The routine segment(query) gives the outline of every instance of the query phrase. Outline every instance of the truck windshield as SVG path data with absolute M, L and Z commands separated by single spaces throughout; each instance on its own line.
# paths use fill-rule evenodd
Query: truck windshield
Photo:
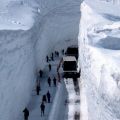
M 63 70 L 66 71 L 76 71 L 77 69 L 76 61 L 65 61 L 63 65 Z

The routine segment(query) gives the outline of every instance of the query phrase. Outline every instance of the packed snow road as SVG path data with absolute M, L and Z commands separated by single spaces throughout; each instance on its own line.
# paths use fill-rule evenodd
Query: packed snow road
M 51 118 L 55 118 L 57 114 L 57 110 L 59 113 L 61 111 L 58 110 L 60 105 L 61 105 L 63 110 L 65 109 L 64 103 L 65 99 L 65 95 L 61 95 L 63 94 L 63 88 L 64 84 L 61 80 L 61 83 L 58 83 L 57 81 L 57 86 L 55 87 L 53 83 L 53 78 L 56 77 L 57 77 L 57 72 L 56 72 L 58 61 L 59 63 L 59 59 L 54 62 L 51 62 L 52 68 L 52 69 L 49 73 L 48 64 L 46 64 L 46 66 L 44 70 L 44 75 L 42 79 L 40 79 L 40 83 L 41 87 L 40 95 L 38 96 L 37 97 L 36 92 L 34 87 L 32 95 L 33 96 L 28 106 L 28 108 L 30 111 L 30 113 L 29 120 L 39 120 L 39 119 L 43 120 L 47 120 Z M 46 103 L 45 106 L 45 115 L 43 116 L 41 116 L 41 113 L 40 106 L 42 102 L 42 96 L 47 93 L 48 89 L 50 91 L 51 97 L 51 103 Z M 47 80 L 49 76 L 50 76 L 50 77 L 52 81 L 51 87 L 50 88 L 47 82 Z M 51 116 L 52 112 L 52 110 L 53 112 L 55 108 L 55 111 L 54 116 Z M 61 99 L 57 98 L 58 95 L 60 95 Z M 65 91 L 64 89 L 64 93 L 66 93 Z
M 61 79 L 59 83 L 57 80 L 57 86 L 55 87 L 53 83 L 53 78 L 56 77 L 57 79 L 57 71 L 56 73 L 57 67 L 61 58 L 60 56 L 59 58 L 55 58 L 55 61 L 51 61 L 50 63 L 52 66 L 52 70 L 50 71 L 49 72 L 48 63 L 46 63 L 46 66 L 44 70 L 44 74 L 42 78 L 39 77 L 40 83 L 41 88 L 40 95 L 36 95 L 36 88 L 33 88 L 32 97 L 31 101 L 30 102 L 27 107 L 28 108 L 30 113 L 29 116 L 29 120 L 79 120 L 80 116 L 80 92 L 78 82 L 80 81 L 73 82 L 73 79 L 66 79 L 62 78 L 62 71 L 60 70 Z M 50 91 L 51 97 L 51 102 L 49 103 L 45 103 L 45 115 L 43 116 L 41 116 L 41 113 L 40 106 L 42 102 L 42 96 L 47 93 L 48 89 Z M 47 82 L 48 77 L 50 77 L 52 81 L 51 87 L 50 88 Z

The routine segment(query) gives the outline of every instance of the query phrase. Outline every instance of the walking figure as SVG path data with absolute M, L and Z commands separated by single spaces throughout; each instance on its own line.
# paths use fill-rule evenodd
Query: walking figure
M 62 55 L 64 55 L 64 48 L 62 51 Z
M 51 60 L 54 61 L 54 54 L 52 52 L 51 56 Z
M 49 67 L 49 71 L 51 71 L 51 64 L 49 64 L 48 67 Z
M 55 88 L 56 86 L 56 78 L 54 77 L 53 81 Z
M 75 111 L 74 120 L 79 120 L 80 119 L 80 115 L 77 111 L 76 113 Z
M 43 95 L 42 102 L 45 103 L 47 102 L 46 95 Z
M 26 107 L 23 111 L 24 113 L 24 120 L 28 120 L 29 115 L 29 111 Z
M 54 54 L 55 54 L 55 58 L 57 55 L 56 50 Z
M 48 77 L 48 84 L 50 88 L 51 86 L 51 79 L 52 78 Z
M 49 62 L 49 58 L 50 57 L 46 56 L 46 62 Z
M 45 106 L 43 102 L 42 103 L 40 106 L 41 110 L 41 116 L 44 116 L 45 108 Z
M 59 52 L 57 50 L 57 57 L 59 57 Z
M 49 91 L 47 93 L 47 98 L 49 104 L 50 102 L 51 95 Z
M 41 69 L 39 72 L 40 77 L 41 79 L 43 75 L 43 71 Z
M 37 95 L 39 95 L 40 89 L 40 85 L 37 85 L 36 87 L 36 91 Z

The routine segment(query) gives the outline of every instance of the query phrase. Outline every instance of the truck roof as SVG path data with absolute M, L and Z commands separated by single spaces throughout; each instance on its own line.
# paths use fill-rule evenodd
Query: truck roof
M 76 61 L 76 58 L 73 56 L 65 56 L 64 58 L 63 56 L 63 61 Z

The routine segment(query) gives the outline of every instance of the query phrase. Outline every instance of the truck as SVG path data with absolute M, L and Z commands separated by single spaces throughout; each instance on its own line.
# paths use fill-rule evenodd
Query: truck
M 78 46 L 76 45 L 71 45 L 73 46 L 69 46 L 66 51 L 65 54 L 67 56 L 75 56 L 77 60 L 78 58 Z
M 76 78 L 74 77 L 78 78 L 80 75 L 80 74 L 77 70 L 77 58 L 76 60 L 75 56 L 64 56 L 62 60 L 63 73 L 63 77 L 66 78 Z

